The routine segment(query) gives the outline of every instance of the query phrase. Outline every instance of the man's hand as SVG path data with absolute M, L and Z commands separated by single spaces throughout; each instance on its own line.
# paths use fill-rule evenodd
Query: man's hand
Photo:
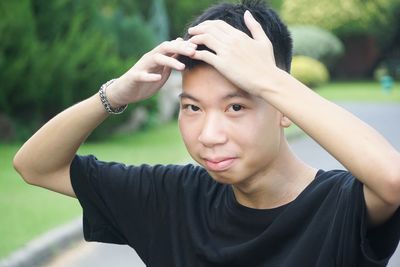
M 135 65 L 112 84 L 111 84 L 107 90 L 107 96 L 112 106 L 116 107 L 143 100 L 153 95 L 162 87 L 169 77 L 172 69 L 180 71 L 184 70 L 185 65 L 176 59 L 177 55 L 194 56 L 196 45 L 180 38 L 176 39 L 177 40 L 163 42 L 152 50 L 144 55 L 142 57 Z
M 228 79 L 240 88 L 254 95 L 260 95 L 262 88 L 272 88 L 278 84 L 282 71 L 276 66 L 273 51 L 273 46 L 259 23 L 253 17 L 249 11 L 245 11 L 244 20 L 253 38 L 241 31 L 220 20 L 206 21 L 194 27 L 188 29 L 188 33 L 194 36 L 188 41 L 198 45 L 204 45 L 215 52 L 215 54 L 206 50 L 200 51 L 196 51 L 192 58 L 203 61 L 211 65 L 215 68 Z

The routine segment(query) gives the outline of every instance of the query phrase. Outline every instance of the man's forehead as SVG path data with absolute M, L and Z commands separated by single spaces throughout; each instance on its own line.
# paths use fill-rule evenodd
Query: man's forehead
M 197 67 L 193 70 L 182 72 L 182 92 L 181 96 L 194 95 L 207 93 L 210 96 L 217 96 L 220 98 L 231 98 L 236 97 L 249 98 L 252 96 L 245 91 L 241 89 L 228 80 L 212 67 Z

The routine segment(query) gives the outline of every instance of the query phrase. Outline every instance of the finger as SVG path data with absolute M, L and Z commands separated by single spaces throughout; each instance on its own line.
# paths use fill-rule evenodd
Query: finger
M 135 75 L 135 80 L 139 82 L 156 82 L 162 79 L 162 75 L 153 73 L 141 72 L 136 72 Z
M 188 29 L 188 33 L 192 35 L 195 35 L 203 33 L 212 33 L 217 36 L 222 36 L 230 33 L 230 31 L 235 30 L 237 30 L 236 29 L 224 21 L 220 20 L 208 20 Z
M 198 46 L 190 42 L 181 40 L 174 40 L 172 41 L 166 41 L 162 43 L 153 50 L 154 53 L 159 53 L 167 55 L 178 54 L 179 54 L 187 56 L 191 56 L 194 52 L 197 47 Z
M 217 55 L 209 51 L 205 50 L 198 50 L 200 51 L 196 51 L 196 53 L 190 58 L 202 61 L 209 64 L 210 65 L 216 67 L 217 59 Z
M 269 40 L 262 27 L 259 23 L 252 15 L 250 12 L 251 11 L 246 10 L 244 14 L 244 21 L 252 36 L 254 40 Z
M 179 70 L 183 70 L 185 67 L 185 65 L 176 59 L 172 57 L 158 53 L 154 55 L 154 60 L 157 65 L 159 65 L 169 67 L 173 69 Z
M 203 34 L 208 34 L 220 39 L 223 40 L 229 39 L 231 34 L 232 28 L 229 32 L 229 29 L 226 29 L 223 21 L 217 21 L 214 20 L 210 21 L 206 21 L 197 25 L 197 26 L 188 29 L 188 33 L 193 36 L 195 36 Z
M 216 52 L 216 54 L 223 45 L 216 37 L 210 34 L 204 33 L 205 34 L 201 34 L 193 36 L 189 39 L 189 41 L 197 45 L 204 45 L 208 48 Z

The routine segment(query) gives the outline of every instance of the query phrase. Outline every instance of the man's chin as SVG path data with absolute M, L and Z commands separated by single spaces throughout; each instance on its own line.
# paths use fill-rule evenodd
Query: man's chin
M 231 177 L 236 177 L 232 174 L 227 172 L 221 173 L 223 172 L 215 172 L 211 171 L 206 169 L 209 174 L 213 179 L 214 180 L 219 183 L 223 184 L 232 185 L 236 183 L 236 181 Z

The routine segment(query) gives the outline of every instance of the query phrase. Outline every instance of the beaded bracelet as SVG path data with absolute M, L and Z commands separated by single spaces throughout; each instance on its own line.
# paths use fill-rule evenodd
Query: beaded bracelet
M 127 105 L 122 106 L 117 108 L 113 108 L 110 103 L 106 95 L 106 88 L 113 83 L 116 79 L 112 79 L 104 84 L 100 87 L 99 92 L 100 99 L 107 113 L 112 114 L 121 114 L 127 107 Z

